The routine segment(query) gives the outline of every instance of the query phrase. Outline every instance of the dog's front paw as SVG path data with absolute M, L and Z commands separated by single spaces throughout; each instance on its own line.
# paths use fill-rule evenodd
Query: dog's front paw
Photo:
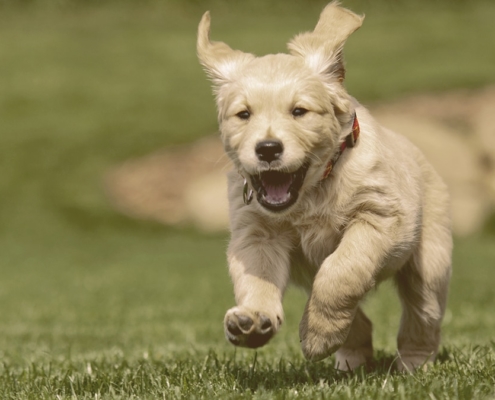
M 271 317 L 262 312 L 252 311 L 243 307 L 234 307 L 227 312 L 224 321 L 224 327 L 226 338 L 234 345 L 243 347 L 256 348 L 265 345 L 273 336 L 277 331 L 282 322 L 280 316 Z
M 338 350 L 346 340 L 352 322 L 352 318 L 344 318 L 340 319 L 336 318 L 330 318 L 323 313 L 320 313 L 307 307 L 299 326 L 299 331 L 302 351 L 306 359 L 313 361 L 319 361 L 329 356 Z
M 339 340 L 331 335 L 327 335 L 323 333 L 316 332 L 310 329 L 305 331 L 300 328 L 300 338 L 302 351 L 306 359 L 312 361 L 319 361 L 331 355 L 343 344 L 344 340 Z

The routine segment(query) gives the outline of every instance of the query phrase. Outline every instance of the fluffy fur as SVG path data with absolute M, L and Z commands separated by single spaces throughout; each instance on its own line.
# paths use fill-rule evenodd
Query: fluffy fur
M 237 346 L 261 347 L 277 332 L 283 321 L 282 299 L 289 281 L 305 289 L 308 296 L 299 331 L 303 354 L 310 360 L 320 360 L 336 352 L 336 367 L 345 370 L 354 368 L 372 359 L 371 323 L 360 308 L 360 303 L 367 293 L 384 279 L 391 278 L 396 282 L 403 311 L 398 338 L 398 369 L 413 369 L 435 359 L 440 340 L 440 327 L 445 308 L 451 268 L 452 237 L 447 188 L 419 150 L 403 137 L 379 125 L 361 105 L 347 93 L 343 85 L 345 72 L 342 57 L 342 50 L 347 37 L 361 26 L 363 19 L 333 2 L 324 9 L 314 31 L 296 36 L 288 45 L 290 54 L 277 54 L 260 57 L 233 50 L 223 42 L 211 42 L 209 38 L 210 15 L 205 13 L 199 26 L 197 50 L 200 61 L 214 84 L 221 136 L 226 150 L 237 168 L 228 174 L 231 229 L 228 260 L 237 305 L 227 312 L 224 322 L 226 338 Z M 253 182 L 268 171 L 295 173 L 305 168 L 305 175 L 294 204 L 274 211 L 266 207 Z M 350 132 L 355 112 L 361 128 L 361 134 L 355 146 L 344 151 L 328 178 L 322 179 L 326 166 Z M 267 141 L 280 143 L 283 150 L 271 161 L 261 159 L 256 146 Z M 249 205 L 243 202 L 243 179 L 255 192 L 255 198 Z

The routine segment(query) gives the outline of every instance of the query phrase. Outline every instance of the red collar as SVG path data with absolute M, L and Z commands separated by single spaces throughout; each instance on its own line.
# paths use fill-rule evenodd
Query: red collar
M 319 181 L 322 181 L 328 177 L 332 171 L 335 165 L 342 154 L 347 147 L 351 148 L 354 147 L 360 133 L 360 128 L 356 113 L 355 113 L 352 127 L 352 131 L 345 138 L 345 139 L 340 145 L 339 151 L 336 153 L 328 163 L 326 167 L 322 177 Z

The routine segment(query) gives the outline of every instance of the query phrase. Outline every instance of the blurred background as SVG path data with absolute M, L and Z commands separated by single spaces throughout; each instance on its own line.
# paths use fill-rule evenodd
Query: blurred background
M 227 241 L 224 177 L 228 163 L 217 140 L 216 112 L 209 84 L 195 57 L 195 34 L 201 16 L 208 8 L 212 15 L 212 38 L 256 55 L 285 51 L 285 43 L 298 32 L 312 30 L 326 1 L 214 1 L 144 0 L 138 1 L 0 0 L 0 359 L 20 361 L 110 352 L 135 355 L 151 349 L 164 353 L 192 347 L 224 346 L 221 320 L 233 301 L 224 254 Z M 495 2 L 487 0 L 386 1 L 342 0 L 344 6 L 366 16 L 363 27 L 350 38 L 345 49 L 348 91 L 371 109 L 382 123 L 404 134 L 421 147 L 449 184 L 453 197 L 457 265 L 447 331 L 453 341 L 463 342 L 466 331 L 485 341 L 495 327 L 494 318 L 479 307 L 495 300 L 486 279 L 495 260 L 492 242 L 495 234 Z M 370 312 L 385 328 L 377 333 L 378 347 L 393 350 L 395 332 L 386 328 L 398 325 L 398 308 L 386 295 L 370 302 Z M 289 292 L 288 325 L 277 345 L 298 348 L 297 325 L 305 299 L 298 291 Z M 467 318 L 476 310 L 478 318 Z

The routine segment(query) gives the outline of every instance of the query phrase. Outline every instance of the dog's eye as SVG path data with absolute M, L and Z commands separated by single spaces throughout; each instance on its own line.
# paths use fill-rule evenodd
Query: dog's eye
M 236 114 L 237 117 L 243 120 L 246 120 L 250 118 L 250 112 L 246 110 L 245 110 Z
M 292 115 L 295 117 L 299 117 L 305 115 L 308 111 L 307 109 L 299 107 L 297 107 L 292 110 Z

